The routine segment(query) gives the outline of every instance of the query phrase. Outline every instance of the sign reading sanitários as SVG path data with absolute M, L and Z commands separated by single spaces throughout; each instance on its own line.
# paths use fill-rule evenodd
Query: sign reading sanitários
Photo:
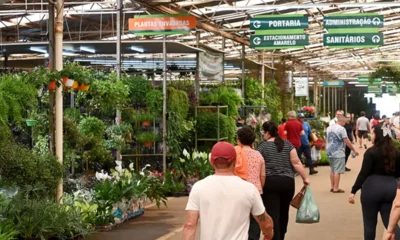
M 174 34 L 178 33 L 187 32 L 196 28 L 196 17 L 189 15 L 141 15 L 134 18 L 129 19 L 129 31 L 137 35 L 160 34 Z

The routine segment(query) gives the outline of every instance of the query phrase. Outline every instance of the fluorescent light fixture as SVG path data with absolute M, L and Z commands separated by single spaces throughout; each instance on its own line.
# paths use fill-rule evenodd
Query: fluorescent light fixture
M 369 85 L 360 84 L 358 84 L 354 86 L 358 87 L 367 87 Z
M 337 71 L 332 71 L 332 73 L 368 73 L 376 71 L 374 70 L 341 70 Z
M 45 54 L 49 53 L 46 51 L 48 50 L 42 49 L 44 48 L 34 47 L 30 47 L 30 51 L 33 51 Z
M 95 49 L 82 46 L 80 47 L 80 51 L 83 51 L 91 53 L 96 53 L 96 50 Z
M 78 54 L 67 52 L 63 52 L 62 55 L 67 56 L 77 56 Z
M 142 53 L 144 53 L 144 49 L 139 47 L 133 46 L 131 46 L 131 50 L 136 51 Z
M 357 81 L 353 81 L 349 82 L 349 84 L 359 84 L 359 82 Z

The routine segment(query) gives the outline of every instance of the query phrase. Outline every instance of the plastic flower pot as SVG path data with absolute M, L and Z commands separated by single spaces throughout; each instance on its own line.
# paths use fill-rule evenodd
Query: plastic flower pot
M 36 126 L 37 122 L 36 120 L 28 119 L 26 120 L 25 120 L 28 127 L 31 127 Z
M 77 89 L 77 90 L 84 91 L 88 91 L 90 86 L 89 85 L 81 84 Z
M 79 85 L 80 84 L 76 81 L 75 80 L 73 84 L 72 85 L 73 90 L 74 89 L 78 89 Z
M 151 126 L 151 122 L 147 120 L 142 122 L 142 126 L 149 127 Z
M 68 80 L 68 77 L 62 77 L 63 84 L 66 84 Z
M 68 79 L 65 84 L 67 88 L 68 87 L 72 87 L 74 85 L 75 81 L 71 79 Z
M 148 147 L 152 147 L 153 143 L 154 142 L 147 142 L 143 144 L 145 145 L 144 146 Z
M 51 90 L 55 90 L 56 88 L 56 83 L 57 82 L 54 81 L 50 82 L 48 89 Z

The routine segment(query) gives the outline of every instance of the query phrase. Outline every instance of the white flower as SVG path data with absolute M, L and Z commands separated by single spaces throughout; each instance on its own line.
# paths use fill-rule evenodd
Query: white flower
M 129 166 L 129 169 L 133 171 L 134 170 L 134 166 L 132 162 Z
M 145 176 L 145 174 L 142 170 L 140 173 L 141 176 Z
M 115 168 L 116 171 L 121 174 L 122 172 L 122 161 L 116 161 L 117 166 Z
M 196 159 L 201 157 L 201 154 L 196 151 L 193 153 L 193 159 Z
M 97 180 L 102 181 L 112 178 L 107 174 L 109 173 L 104 173 L 104 170 L 101 170 L 101 172 L 96 172 L 95 176 Z
M 152 167 L 151 166 L 150 164 L 147 164 L 143 167 L 145 168 L 142 168 L 141 172 L 144 172 L 148 167 Z M 144 176 L 144 175 L 143 174 L 143 176 Z
M 188 158 L 189 156 L 190 158 L 190 155 L 186 149 L 183 150 L 183 155 Z

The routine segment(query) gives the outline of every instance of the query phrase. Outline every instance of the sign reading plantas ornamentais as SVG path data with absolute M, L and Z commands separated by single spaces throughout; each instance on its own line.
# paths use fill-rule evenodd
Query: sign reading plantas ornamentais
M 303 29 L 308 28 L 308 17 L 303 15 L 262 15 L 254 17 L 250 21 L 250 29 L 253 30 L 259 31 L 260 30 L 274 30 L 297 29 Z
M 329 29 L 338 29 L 351 28 L 358 29 L 363 28 L 361 29 L 370 28 L 382 28 L 384 24 L 384 20 L 382 15 L 376 14 L 338 14 L 336 15 L 325 16 L 323 20 L 323 24 L 324 28 Z
M 325 34 L 323 38 L 324 45 L 333 48 L 362 48 L 375 47 L 383 45 L 384 40 L 383 33 L 355 33 L 351 34 Z
M 171 34 L 186 33 L 196 28 L 196 17 L 189 15 L 185 14 L 179 15 L 141 15 L 134 18 L 129 19 L 129 31 L 137 35 L 144 35 L 167 34 Z
M 259 49 L 273 49 L 294 48 L 303 48 L 304 46 L 309 44 L 309 39 L 308 35 L 304 34 L 282 34 L 278 35 L 252 35 L 250 38 L 250 45 L 252 48 Z

